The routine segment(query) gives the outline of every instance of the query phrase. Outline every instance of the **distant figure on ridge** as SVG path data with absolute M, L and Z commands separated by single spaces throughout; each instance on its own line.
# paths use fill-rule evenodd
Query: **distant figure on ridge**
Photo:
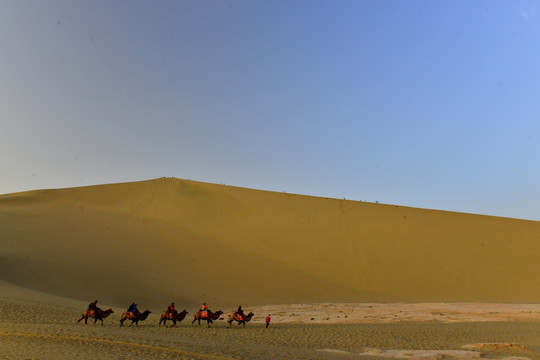
M 268 328 L 269 325 L 271 320 L 271 316 L 269 313 L 266 317 L 265 321 L 266 325 L 265 328 Z

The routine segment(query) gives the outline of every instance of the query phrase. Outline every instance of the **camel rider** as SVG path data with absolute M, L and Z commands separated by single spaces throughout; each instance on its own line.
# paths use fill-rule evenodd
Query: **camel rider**
M 242 318 L 240 319 L 243 319 L 245 315 L 243 311 L 241 306 L 239 306 L 237 310 L 237 314 Z
M 98 309 L 97 304 L 97 300 L 95 300 L 89 304 L 88 307 L 88 311 L 90 311 L 90 316 L 92 316 L 93 317 L 95 313 Z
M 171 314 L 175 314 L 176 312 L 175 308 L 174 303 L 171 303 L 171 306 L 170 304 L 167 310 L 167 313 Z
M 206 303 L 203 303 L 201 307 L 201 311 L 208 311 L 208 306 L 207 308 Z
M 95 311 L 98 309 L 97 304 L 97 300 L 95 300 L 88 305 L 88 310 Z
M 128 308 L 128 312 L 131 312 L 133 315 L 134 316 L 139 314 L 139 312 L 137 308 L 138 303 L 137 302 L 133 302 Z

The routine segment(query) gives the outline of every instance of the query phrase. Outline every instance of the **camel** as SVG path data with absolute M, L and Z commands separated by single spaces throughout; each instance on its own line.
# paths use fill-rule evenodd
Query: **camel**
M 128 326 L 132 326 L 135 322 L 136 326 L 138 326 L 138 322 L 141 321 L 145 320 L 151 312 L 150 310 L 146 310 L 142 313 L 134 314 L 131 312 L 125 311 L 122 315 L 121 319 L 120 320 L 120 326 L 123 326 L 124 321 L 129 320 L 131 320 L 131 324 Z
M 89 318 L 94 318 L 94 324 L 96 324 L 97 320 L 101 320 L 101 325 L 103 325 L 103 319 L 107 317 L 112 313 L 115 312 L 110 308 L 106 310 L 102 310 L 98 308 L 99 309 L 93 310 L 85 310 L 82 315 L 80 319 L 78 320 L 78 324 L 81 320 L 85 319 L 85 324 L 87 324 L 88 317 Z
M 237 321 L 238 322 L 237 326 L 238 328 L 240 324 L 243 324 L 244 328 L 246 326 L 246 322 L 249 322 L 252 318 L 254 315 L 251 311 L 248 315 L 244 315 L 243 318 L 236 312 L 234 312 L 229 316 L 229 320 L 228 321 L 229 327 L 231 327 L 233 321 Z
M 194 319 L 192 322 L 192 326 L 195 321 L 198 321 L 199 327 L 200 325 L 201 320 L 206 320 L 209 328 L 211 323 L 213 323 L 213 320 L 217 320 L 223 313 L 223 311 L 219 310 L 215 313 L 209 310 L 206 310 L 207 316 L 203 316 L 203 312 L 202 310 L 198 310 L 194 317 Z
M 177 321 L 181 322 L 186 316 L 188 312 L 184 309 L 183 311 L 179 313 L 179 312 L 175 310 L 174 313 L 169 313 L 171 312 L 165 311 L 163 312 L 160 319 L 159 326 L 161 326 L 162 322 L 166 327 L 166 322 L 167 320 L 171 320 L 173 321 L 173 325 L 171 326 L 175 326 Z

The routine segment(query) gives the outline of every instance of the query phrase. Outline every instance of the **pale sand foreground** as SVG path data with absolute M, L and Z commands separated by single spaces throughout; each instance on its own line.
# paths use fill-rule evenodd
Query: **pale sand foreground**
M 119 327 L 119 319 L 123 309 L 115 309 L 115 313 L 105 320 L 103 326 L 76 322 L 86 304 L 61 298 L 51 297 L 38 301 L 0 296 L 0 359 L 263 359 L 477 359 L 514 359 L 518 358 L 540 359 L 540 305 L 460 304 L 344 304 L 276 305 L 245 308 L 258 314 L 246 328 L 228 328 L 225 321 L 217 320 L 212 328 L 190 326 L 193 308 L 186 319 L 175 328 L 158 327 L 160 309 L 153 309 L 153 314 L 138 327 Z M 272 326 L 264 329 L 264 314 L 272 312 Z

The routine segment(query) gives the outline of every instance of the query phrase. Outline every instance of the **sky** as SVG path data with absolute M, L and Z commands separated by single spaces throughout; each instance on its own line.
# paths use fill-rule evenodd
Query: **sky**
M 172 177 L 265 190 L 535 220 L 540 219 L 540 1 L 432 1 L 374 1 L 270 0 L 78 1 L 4 0 L 0 4 L 0 194 L 39 189 L 72 187 Z

